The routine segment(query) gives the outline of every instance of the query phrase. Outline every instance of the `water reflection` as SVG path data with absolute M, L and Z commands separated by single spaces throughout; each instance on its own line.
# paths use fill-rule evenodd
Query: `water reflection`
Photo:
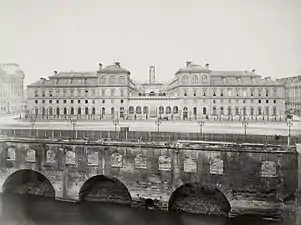
M 18 225 L 23 224 L 38 225 L 57 224 L 55 225 L 78 224 L 83 225 L 87 224 L 108 225 L 242 225 L 252 225 L 256 224 L 260 225 L 279 224 L 279 223 L 265 221 L 243 220 L 230 220 L 225 218 L 209 217 L 194 215 L 147 211 L 133 209 L 127 206 L 108 204 L 86 202 L 79 204 L 61 202 L 50 199 L 32 196 L 10 195 L 2 196 L 0 203 L 0 225 Z M 283 225 L 293 225 L 293 223 L 288 222 L 284 222 Z

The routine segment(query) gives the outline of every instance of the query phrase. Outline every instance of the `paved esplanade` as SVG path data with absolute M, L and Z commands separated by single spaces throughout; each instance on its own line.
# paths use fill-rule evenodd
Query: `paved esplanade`
M 288 125 L 284 122 L 249 122 L 247 128 L 247 133 L 250 134 L 275 135 L 275 134 L 284 136 L 288 135 Z M 241 122 L 205 122 L 203 128 L 203 133 L 231 133 L 244 134 L 244 128 Z M 162 131 L 171 132 L 169 131 L 182 132 L 200 132 L 200 124 L 196 121 L 162 121 L 159 128 Z M 76 125 L 76 130 L 114 130 L 114 125 L 112 121 L 101 121 L 98 120 L 94 121 L 78 121 Z M 157 131 L 158 128 L 154 121 L 131 121 L 123 120 L 125 121 L 120 121 L 118 127 L 126 125 L 130 125 L 130 130 L 135 131 Z M 34 127 L 37 129 L 72 129 L 72 125 L 69 120 L 64 121 L 47 121 L 35 122 Z M 15 119 L 11 116 L 6 116 L 4 117 L 0 117 L 0 128 L 31 128 L 30 121 L 22 121 Z M 301 121 L 295 121 L 291 129 L 291 135 L 301 135 Z

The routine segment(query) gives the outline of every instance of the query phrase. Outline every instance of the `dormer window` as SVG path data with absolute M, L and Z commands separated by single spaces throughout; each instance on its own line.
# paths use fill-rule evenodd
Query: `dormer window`
M 204 75 L 202 77 L 202 83 L 207 83 L 207 77 L 208 76 Z
M 187 84 L 188 82 L 188 76 L 186 75 L 182 77 L 182 84 Z
M 113 76 L 111 76 L 109 82 L 111 84 L 115 84 L 115 77 Z
M 38 92 L 39 91 L 35 90 L 35 97 L 38 97 Z
M 198 76 L 196 75 L 194 75 L 192 81 L 193 84 L 197 84 L 198 82 Z

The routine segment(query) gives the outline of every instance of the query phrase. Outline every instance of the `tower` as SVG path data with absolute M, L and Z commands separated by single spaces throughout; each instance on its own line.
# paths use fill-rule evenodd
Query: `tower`
M 149 75 L 149 84 L 154 84 L 155 82 L 155 66 L 150 66 Z

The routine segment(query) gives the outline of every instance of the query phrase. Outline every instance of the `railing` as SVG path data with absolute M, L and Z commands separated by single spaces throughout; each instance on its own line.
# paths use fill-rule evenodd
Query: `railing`
M 85 138 L 92 139 L 101 139 L 105 138 L 117 140 L 124 140 L 126 139 L 130 140 L 153 141 L 176 141 L 180 140 L 197 141 L 208 141 L 225 142 L 244 143 L 280 145 L 287 145 L 288 141 L 287 136 L 256 135 L 233 134 L 215 133 L 191 133 L 169 132 L 158 132 L 136 131 L 106 131 L 84 130 L 56 130 L 34 129 L 0 129 L 0 135 L 23 138 L 53 138 L 76 139 L 81 139 Z M 301 143 L 301 136 L 291 136 L 291 144 Z

